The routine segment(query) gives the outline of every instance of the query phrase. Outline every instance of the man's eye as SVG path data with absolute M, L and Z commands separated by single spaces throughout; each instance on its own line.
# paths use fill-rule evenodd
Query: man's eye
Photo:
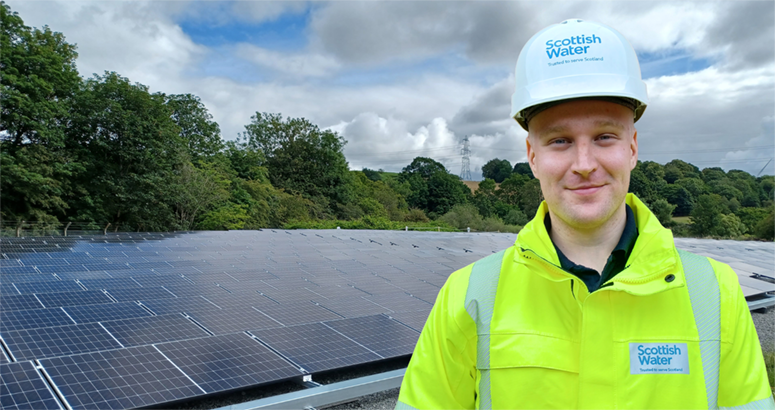
M 554 140 L 553 141 L 552 139 L 551 144 L 556 145 L 560 145 L 569 143 L 570 142 L 566 139 L 560 138 Z

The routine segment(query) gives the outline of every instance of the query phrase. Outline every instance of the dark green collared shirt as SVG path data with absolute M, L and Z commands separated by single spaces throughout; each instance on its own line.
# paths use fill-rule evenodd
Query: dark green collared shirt
M 600 286 L 612 278 L 620 272 L 626 267 L 626 263 L 638 237 L 638 231 L 637 226 L 633 212 L 629 205 L 626 205 L 626 224 L 619 241 L 609 257 L 603 270 L 602 274 L 593 269 L 575 263 L 569 260 L 555 244 L 555 247 L 562 269 L 576 276 L 585 283 L 590 293 L 600 288 Z M 544 222 L 548 233 L 551 229 L 551 222 L 548 212 Z

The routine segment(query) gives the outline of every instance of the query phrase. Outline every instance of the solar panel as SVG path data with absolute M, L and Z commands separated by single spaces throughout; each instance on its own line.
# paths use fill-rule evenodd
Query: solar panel
M 265 343 L 305 369 L 308 373 L 312 373 L 369 362 L 381 359 L 379 355 L 360 345 L 328 327 L 320 323 L 313 323 L 304 325 L 267 329 L 254 330 L 250 332 Z
M 431 309 L 425 309 L 427 310 L 411 311 L 390 313 L 388 316 L 418 331 L 421 332 L 428 317 Z
M 44 308 L 44 307 L 34 295 L 26 294 L 24 295 L 11 295 L 0 298 L 0 311 L 25 310 Z
M 383 315 L 376 315 L 326 322 L 325 324 L 385 358 L 412 354 L 420 333 Z
M 0 283 L 0 296 L 6 296 L 19 295 L 20 293 L 17 289 L 15 285 L 12 283 Z
M 205 311 L 191 312 L 187 312 L 195 321 L 214 334 L 223 334 L 247 331 L 251 329 L 257 329 L 281 326 L 278 322 L 250 308 L 243 309 L 228 309 Z
M 289 326 L 308 323 L 319 322 L 329 320 L 341 319 L 341 316 L 333 312 L 311 302 L 304 301 L 296 304 L 280 305 L 272 305 L 256 306 L 252 308 L 263 313 L 278 322 L 285 326 Z
M 218 295 L 228 293 L 223 288 L 213 285 L 202 285 L 186 284 L 188 285 L 172 286 L 164 286 L 165 289 L 178 297 L 186 297 L 204 295 L 211 295 L 215 294 Z
M 32 363 L 33 362 L 25 361 L 17 363 L 8 363 L 0 364 L 0 408 L 9 410 L 16 409 L 61 409 L 62 407 L 40 374 Z
M 51 308 L 47 309 L 20 310 L 12 311 L 4 311 L 0 317 L 0 332 L 24 329 L 30 329 L 55 326 L 74 324 L 73 320 L 60 308 Z
M 220 392 L 275 381 L 284 380 L 302 375 L 299 369 L 290 364 L 255 340 L 242 333 L 215 336 L 156 345 L 159 350 L 208 393 Z
M 142 407 L 194 397 L 205 393 L 151 345 L 40 360 L 41 364 L 50 376 L 72 408 L 77 409 L 121 409 Z
M 137 288 L 142 286 L 142 285 L 130 277 L 126 278 L 117 277 L 115 278 L 110 278 L 80 279 L 80 282 L 88 289 L 93 290 L 108 289 L 131 288 Z
M 174 313 L 206 311 L 211 310 L 218 310 L 221 308 L 212 304 L 202 297 L 185 297 L 183 298 L 166 299 L 144 300 L 140 301 L 142 304 L 158 315 Z
M 153 316 L 149 312 L 133 302 L 121 302 L 117 303 L 97 304 L 77 306 L 68 306 L 63 308 L 76 323 L 84 323 L 122 319 Z
M 176 400 L 297 377 L 303 372 L 274 352 L 284 348 L 308 371 L 339 368 L 403 354 L 412 339 L 398 329 L 410 332 L 414 316 L 426 315 L 431 305 L 405 292 L 424 298 L 434 296 L 450 271 L 511 244 L 513 236 L 500 247 L 496 238 L 462 234 L 425 234 L 367 231 L 360 232 L 280 231 L 176 233 L 131 233 L 21 241 L 15 262 L 0 267 L 40 267 L 20 273 L 0 274 L 3 308 L 16 310 L 3 311 L 0 333 L 12 353 L 39 359 L 73 408 L 169 407 Z M 394 351 L 366 337 L 369 331 L 382 332 L 398 341 Z M 85 286 L 88 290 L 46 293 L 66 282 Z M 386 313 L 395 317 L 349 322 L 342 319 Z M 34 295 L 13 294 L 19 283 L 30 283 L 22 288 Z M 260 342 L 241 332 L 248 330 L 267 339 Z M 47 308 L 32 300 L 17 296 L 38 296 Z M 22 253 L 34 249 L 48 253 Z M 267 368 L 261 361 L 277 365 Z M 24 308 L 25 301 L 36 309 Z M 56 351 L 56 346 L 72 346 Z M 463 252 L 463 246 L 476 252 Z
M 137 318 L 102 322 L 102 324 L 124 347 L 139 345 L 144 345 L 172 341 L 190 339 L 209 335 L 204 330 L 179 314 L 171 314 L 151 317 Z
M 144 287 L 142 288 L 133 288 L 111 289 L 107 291 L 112 297 L 119 301 L 133 301 L 145 299 L 154 299 L 175 298 L 175 296 L 163 288 L 161 287 Z
M 75 292 L 45 293 L 35 295 L 45 307 L 55 307 L 92 304 L 109 303 L 113 301 L 100 291 L 77 291 Z
M 372 315 L 382 313 L 389 313 L 390 310 L 374 303 L 367 298 L 359 297 L 355 298 L 341 299 L 333 300 L 312 299 L 312 301 L 344 317 L 354 317 Z
M 64 292 L 73 291 L 82 291 L 83 289 L 74 281 L 47 281 L 45 282 L 32 282 L 16 284 L 16 288 L 23 294 L 42 293 Z
M 103 328 L 97 323 L 80 324 L 31 329 L 24 329 L 0 333 L 16 360 L 28 360 L 66 355 L 117 348 L 122 346 Z

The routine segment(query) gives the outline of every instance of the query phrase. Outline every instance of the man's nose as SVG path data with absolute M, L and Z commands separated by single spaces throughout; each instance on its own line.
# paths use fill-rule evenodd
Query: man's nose
M 583 141 L 578 141 L 576 145 L 576 157 L 573 166 L 572 171 L 584 178 L 586 178 L 597 169 L 598 163 L 595 156 L 594 149 L 589 142 Z

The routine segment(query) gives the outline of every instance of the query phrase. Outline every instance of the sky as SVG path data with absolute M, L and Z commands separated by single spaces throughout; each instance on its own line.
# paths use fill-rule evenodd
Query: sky
M 279 2 L 255 1 L 76 1 L 5 0 L 32 27 L 48 26 L 78 46 L 77 67 L 84 78 L 112 70 L 155 91 L 170 94 L 189 93 L 199 96 L 219 124 L 223 140 L 234 140 L 256 112 L 280 113 L 287 117 L 303 117 L 322 128 L 334 130 L 348 141 L 343 150 L 352 170 L 366 168 L 399 171 L 418 156 L 430 157 L 444 164 L 453 175 L 461 173 L 463 137 L 469 137 L 472 180 L 481 179 L 481 165 L 494 158 L 525 162 L 525 133 L 509 115 L 515 64 L 522 46 L 532 35 L 547 26 L 573 17 L 603 23 L 621 32 L 636 49 L 651 103 L 638 123 L 639 159 L 665 163 L 677 158 L 704 168 L 740 169 L 756 175 L 775 175 L 775 1 L 665 1 L 525 1 L 399 1 Z

